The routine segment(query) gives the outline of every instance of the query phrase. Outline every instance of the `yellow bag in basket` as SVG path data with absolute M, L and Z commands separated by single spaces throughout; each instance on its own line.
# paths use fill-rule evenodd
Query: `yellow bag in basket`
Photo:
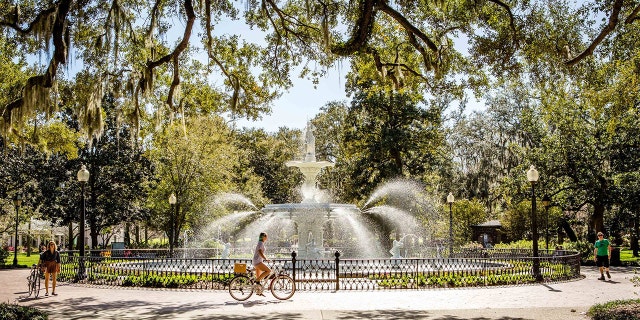
M 235 263 L 234 266 L 234 273 L 246 273 L 247 269 L 247 265 L 244 263 Z

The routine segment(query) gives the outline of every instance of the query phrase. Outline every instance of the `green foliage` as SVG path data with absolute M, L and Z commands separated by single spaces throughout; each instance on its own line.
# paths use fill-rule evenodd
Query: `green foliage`
M 588 242 L 584 241 L 578 241 L 576 242 L 567 242 L 563 243 L 563 248 L 566 250 L 574 250 L 580 253 L 581 259 L 581 264 L 591 265 L 594 264 L 593 256 L 593 252 L 594 248 L 593 243 Z
M 214 276 L 210 275 L 206 276 L 192 275 L 169 275 L 147 274 L 148 275 L 132 276 L 128 276 L 122 280 L 122 286 L 164 288 L 187 288 L 199 282 L 206 282 L 210 283 L 214 281 L 222 283 L 228 283 L 231 276 Z
M 187 120 L 186 127 L 179 123 L 168 126 L 164 132 L 159 132 L 153 136 L 154 149 L 149 150 L 148 155 L 156 169 L 156 184 L 148 190 L 147 206 L 152 210 L 152 222 L 158 229 L 163 230 L 169 235 L 174 235 L 169 244 L 175 245 L 182 230 L 189 229 L 199 232 L 198 228 L 207 226 L 210 219 L 217 218 L 207 213 L 208 204 L 211 195 L 241 189 L 232 182 L 237 178 L 235 167 L 239 162 L 239 149 L 229 140 L 234 136 L 221 117 L 198 117 Z M 167 200 L 172 193 L 176 196 L 177 202 L 172 208 Z
M 9 251 L 2 247 L 0 247 L 0 264 L 6 264 L 6 260 L 9 255 Z
M 422 180 L 423 177 L 435 172 L 438 164 L 442 162 L 440 152 L 444 142 L 441 126 L 441 109 L 434 107 L 426 108 L 408 94 L 376 92 L 366 92 L 367 85 L 363 85 L 355 95 L 344 123 L 341 145 L 343 157 L 336 162 L 336 169 L 341 170 L 342 185 L 345 189 L 344 199 L 350 202 L 361 201 L 371 195 L 374 188 L 384 182 L 399 178 Z
M 531 249 L 532 247 L 532 241 L 530 240 L 516 240 L 518 241 L 514 241 L 507 243 L 498 243 L 494 245 L 494 248 L 499 249 Z
M 587 315 L 591 317 L 592 320 L 631 320 L 640 318 L 640 299 L 631 299 L 627 300 L 616 300 L 594 305 L 588 310 Z
M 0 305 L 0 319 L 5 320 L 44 320 L 48 319 L 48 314 L 33 307 L 27 306 L 23 306 L 16 304 L 11 304 L 3 302 Z
M 478 240 L 476 239 L 472 239 L 473 231 L 471 226 L 485 222 L 489 219 L 484 206 L 479 200 L 475 199 L 472 200 L 463 199 L 453 202 L 452 208 L 454 243 L 457 246 L 468 242 Z M 449 210 L 448 205 L 445 204 L 445 213 Z
M 297 171 L 286 167 L 285 162 L 300 158 L 299 152 L 301 141 L 301 131 L 282 128 L 277 132 L 272 134 L 256 129 L 246 129 L 237 133 L 234 143 L 238 151 L 242 153 L 241 161 L 237 166 L 240 172 L 258 177 L 256 181 L 259 185 L 259 191 L 250 193 L 242 192 L 253 200 L 255 204 L 259 206 L 265 203 L 286 203 L 299 201 L 300 197 L 297 193 L 296 187 L 302 182 L 302 175 Z M 237 185 L 247 185 L 242 182 Z
M 638 257 L 633 256 L 633 250 L 631 250 L 627 248 L 620 248 L 620 259 L 623 264 L 632 265 L 637 265 L 639 261 Z
M 504 227 L 507 232 L 507 238 L 515 240 L 522 239 L 526 237 L 530 237 L 531 233 L 530 220 L 531 222 L 531 201 L 523 201 L 505 211 L 502 221 Z

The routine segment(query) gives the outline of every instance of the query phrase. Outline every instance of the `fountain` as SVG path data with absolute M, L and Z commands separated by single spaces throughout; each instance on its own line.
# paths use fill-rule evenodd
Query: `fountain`
M 297 230 L 297 240 L 298 258 L 323 258 L 328 250 L 324 249 L 323 228 L 326 222 L 339 216 L 360 214 L 359 210 L 355 205 L 347 204 L 339 204 L 327 202 L 323 192 L 316 187 L 317 176 L 323 168 L 332 167 L 333 163 L 326 161 L 316 161 L 315 146 L 314 126 L 309 121 L 305 130 L 305 153 L 303 161 L 290 161 L 285 164 L 289 167 L 299 168 L 304 177 L 304 182 L 301 188 L 302 198 L 302 203 L 271 204 L 264 207 L 262 212 L 271 216 L 290 219 Z
M 400 255 L 400 249 L 405 247 L 404 238 L 409 234 L 413 236 L 410 247 L 415 252 L 417 239 L 423 240 L 425 232 L 421 222 L 412 214 L 421 210 L 437 212 L 431 204 L 419 210 L 405 210 L 389 205 L 375 205 L 393 193 L 402 194 L 403 199 L 399 202 L 416 207 L 424 204 L 422 198 L 426 197 L 421 191 L 422 187 L 416 183 L 405 181 L 393 181 L 376 190 L 365 206 L 367 210 L 361 211 L 356 205 L 331 202 L 328 195 L 316 186 L 317 176 L 325 168 L 334 166 L 332 162 L 316 160 L 314 126 L 308 121 L 304 134 L 304 155 L 301 160 L 287 162 L 285 166 L 299 169 L 305 179 L 300 189 L 302 198 L 300 203 L 267 204 L 259 211 L 245 196 L 227 193 L 215 196 L 212 205 L 232 205 L 235 210 L 244 208 L 250 211 L 234 212 L 216 219 L 202 234 L 211 234 L 217 232 L 220 238 L 220 228 L 227 230 L 234 230 L 234 254 L 247 255 L 253 248 L 259 232 L 266 232 L 270 234 L 269 253 L 281 256 L 287 255 L 292 251 L 296 251 L 298 259 L 314 259 L 333 258 L 334 251 L 341 251 L 342 258 L 389 258 L 390 234 L 395 233 L 394 248 L 391 253 L 393 258 L 406 257 L 408 250 L 404 250 L 405 255 Z M 224 247 L 221 258 L 229 257 L 231 248 L 220 239 Z

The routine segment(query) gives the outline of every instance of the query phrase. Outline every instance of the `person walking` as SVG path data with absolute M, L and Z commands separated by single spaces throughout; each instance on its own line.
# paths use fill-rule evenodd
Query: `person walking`
M 52 295 L 57 295 L 56 291 L 56 287 L 57 275 L 60 271 L 60 255 L 57 249 L 56 243 L 54 241 L 50 241 L 48 244 L 47 250 L 41 253 L 39 265 L 44 269 L 45 283 L 45 289 L 46 291 L 45 296 L 49 296 L 49 277 L 52 276 Z
M 594 260 L 599 268 L 601 274 L 600 280 L 605 280 L 604 272 L 606 272 L 606 274 L 609 279 L 611 278 L 609 270 L 612 248 L 609 240 L 604 238 L 604 234 L 602 232 L 598 232 L 597 235 L 598 239 L 594 245 Z
M 263 232 L 259 234 L 259 240 L 256 246 L 252 263 L 255 269 L 256 275 L 256 284 L 261 286 L 261 280 L 268 276 L 271 270 L 264 262 L 268 262 L 270 260 L 266 258 L 265 251 L 266 253 L 265 243 L 268 237 L 266 233 Z M 259 290 L 257 294 L 262 296 L 262 292 Z

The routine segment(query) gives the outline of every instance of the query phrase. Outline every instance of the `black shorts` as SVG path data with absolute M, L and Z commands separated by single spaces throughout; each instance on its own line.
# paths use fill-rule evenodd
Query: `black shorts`
M 599 256 L 599 254 L 596 258 L 596 265 L 599 267 L 604 267 L 609 268 L 609 260 L 608 256 Z

